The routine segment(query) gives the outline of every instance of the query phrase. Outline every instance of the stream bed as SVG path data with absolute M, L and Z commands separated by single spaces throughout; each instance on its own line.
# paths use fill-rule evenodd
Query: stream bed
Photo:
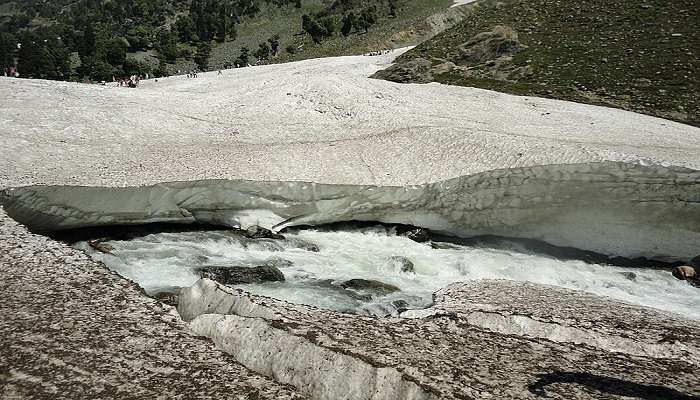
M 253 293 L 296 303 L 367 315 L 394 315 L 405 309 L 423 308 L 431 305 L 433 292 L 453 282 L 477 279 L 504 279 L 540 283 L 581 290 L 635 304 L 679 313 L 694 319 L 700 319 L 700 290 L 674 278 L 667 269 L 628 268 L 590 263 L 578 260 L 564 260 L 529 251 L 516 245 L 490 247 L 461 245 L 449 243 L 419 243 L 397 233 L 393 227 L 371 226 L 339 230 L 317 229 L 290 230 L 284 233 L 285 239 L 249 239 L 233 231 L 206 231 L 151 234 L 128 240 L 110 240 L 102 242 L 109 249 L 109 253 L 99 252 L 85 242 L 79 242 L 75 245 L 123 276 L 136 282 L 150 294 L 192 285 L 200 278 L 199 268 L 210 266 L 224 267 L 229 266 L 250 267 L 269 265 L 280 269 L 286 281 L 232 285 Z M 350 288 L 344 283 L 353 280 L 377 281 L 400 290 L 376 291 Z

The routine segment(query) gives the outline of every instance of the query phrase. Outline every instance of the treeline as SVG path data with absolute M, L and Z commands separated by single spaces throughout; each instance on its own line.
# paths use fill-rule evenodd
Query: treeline
M 342 35 L 346 37 L 354 33 L 358 34 L 367 33 L 372 26 L 377 23 L 380 17 L 396 18 L 398 10 L 397 0 L 378 0 L 367 6 L 365 1 L 359 0 L 336 0 L 327 9 L 312 15 L 307 14 L 302 17 L 302 30 L 310 36 L 314 43 L 319 44 L 325 39 L 332 37 L 339 31 Z
M 3 69 L 16 66 L 21 77 L 68 80 L 110 80 L 114 77 L 149 74 L 159 76 L 167 74 L 168 65 L 182 59 L 192 61 L 202 70 L 207 70 L 213 43 L 237 40 L 237 26 L 244 18 L 258 15 L 263 1 L 273 6 L 301 8 L 303 0 L 54 0 L 19 0 L 20 12 L 10 16 L 0 17 L 0 65 Z M 382 18 L 397 17 L 397 0 L 335 0 L 319 13 L 304 15 L 300 23 L 301 33 L 308 34 L 316 44 L 334 36 L 366 33 Z M 252 62 L 263 63 L 278 55 L 281 45 L 279 36 L 273 35 L 254 49 L 242 48 L 239 57 L 225 66 L 245 66 Z M 157 66 L 133 55 L 144 50 L 157 55 Z M 288 44 L 284 49 L 290 53 L 296 52 L 298 47 Z
M 194 61 L 200 69 L 206 69 L 211 51 L 210 41 L 236 40 L 236 25 L 242 18 L 255 15 L 260 11 L 259 0 L 123 0 L 115 1 L 89 0 L 67 1 L 63 0 L 47 1 L 24 0 L 19 2 L 21 13 L 0 19 L 0 63 L 3 70 L 8 67 L 16 66 L 22 77 L 53 79 L 77 79 L 110 80 L 114 76 L 143 75 L 147 74 L 166 75 L 167 64 L 182 58 Z M 157 51 L 160 62 L 156 68 L 127 54 L 147 50 Z M 294 6 L 301 7 L 300 0 L 267 0 L 272 4 L 282 7 Z

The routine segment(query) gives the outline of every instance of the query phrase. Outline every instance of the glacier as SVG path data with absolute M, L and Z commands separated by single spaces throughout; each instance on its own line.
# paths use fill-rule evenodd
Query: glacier
M 570 247 L 618 256 L 687 260 L 697 255 L 700 241 L 700 171 L 687 168 L 617 162 L 595 162 L 578 164 L 550 165 L 494 170 L 422 185 L 392 186 L 325 184 L 293 181 L 275 182 L 237 180 L 208 180 L 165 183 L 139 187 L 31 186 L 5 189 L 2 193 L 2 205 L 9 215 L 38 233 L 88 227 L 158 223 L 210 224 L 245 228 L 254 224 L 279 230 L 289 226 L 314 225 L 345 221 L 369 221 L 412 225 L 459 237 L 491 235 L 542 240 L 553 245 Z

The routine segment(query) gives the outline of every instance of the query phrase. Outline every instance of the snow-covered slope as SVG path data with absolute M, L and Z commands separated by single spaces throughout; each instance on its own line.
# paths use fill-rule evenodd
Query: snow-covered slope
M 28 188 L 5 193 L 5 209 L 14 217 L 39 231 L 85 226 L 155 222 L 211 222 L 239 225 L 258 223 L 270 226 L 292 218 L 288 224 L 314 224 L 355 219 L 412 224 L 462 236 L 488 234 L 541 239 L 555 244 L 619 255 L 689 258 L 697 254 L 700 228 L 700 129 L 629 112 L 560 101 L 512 96 L 488 91 L 438 85 L 402 85 L 365 77 L 391 62 L 395 55 L 342 57 L 205 74 L 195 79 L 178 77 L 146 82 L 137 89 L 52 82 L 0 79 L 0 89 L 8 94 L 2 112 L 0 187 L 30 184 L 130 186 L 177 181 L 194 181 L 126 190 L 58 188 Z M 379 185 L 375 187 L 240 182 L 234 179 L 261 181 L 307 181 L 336 184 Z M 420 186 L 390 187 L 426 183 Z
M 402 85 L 366 77 L 389 64 L 399 51 L 378 57 L 358 56 L 309 60 L 301 62 L 223 71 L 204 74 L 194 80 L 182 76 L 146 82 L 136 89 L 46 81 L 0 78 L 0 93 L 4 93 L 0 115 L 0 187 L 35 183 L 127 186 L 177 180 L 237 178 L 259 180 L 299 180 L 332 183 L 395 185 L 424 183 L 497 169 L 553 164 L 611 161 L 659 163 L 700 169 L 700 129 L 626 111 L 552 100 L 512 96 L 484 90 L 437 85 Z

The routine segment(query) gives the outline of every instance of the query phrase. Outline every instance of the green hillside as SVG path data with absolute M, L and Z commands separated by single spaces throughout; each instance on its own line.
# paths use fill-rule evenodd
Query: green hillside
M 150 74 L 160 76 L 188 70 L 209 70 L 264 63 L 271 63 L 334 55 L 354 54 L 420 42 L 461 17 L 460 9 L 449 9 L 452 0 L 144 0 L 56 0 L 51 2 L 40 0 L 0 1 L 0 65 L 3 69 L 16 66 L 21 77 L 69 80 L 109 80 L 113 77 Z M 427 19 L 436 15 L 441 24 L 429 23 Z
M 516 94 L 555 98 L 615 107 L 667 118 L 700 126 L 700 58 L 698 52 L 700 48 L 700 9 L 696 0 L 645 0 L 632 2 L 624 0 L 482 0 L 471 7 L 462 22 L 427 41 L 402 56 L 394 67 L 380 73 L 376 77 L 402 82 L 437 82 L 490 89 Z

